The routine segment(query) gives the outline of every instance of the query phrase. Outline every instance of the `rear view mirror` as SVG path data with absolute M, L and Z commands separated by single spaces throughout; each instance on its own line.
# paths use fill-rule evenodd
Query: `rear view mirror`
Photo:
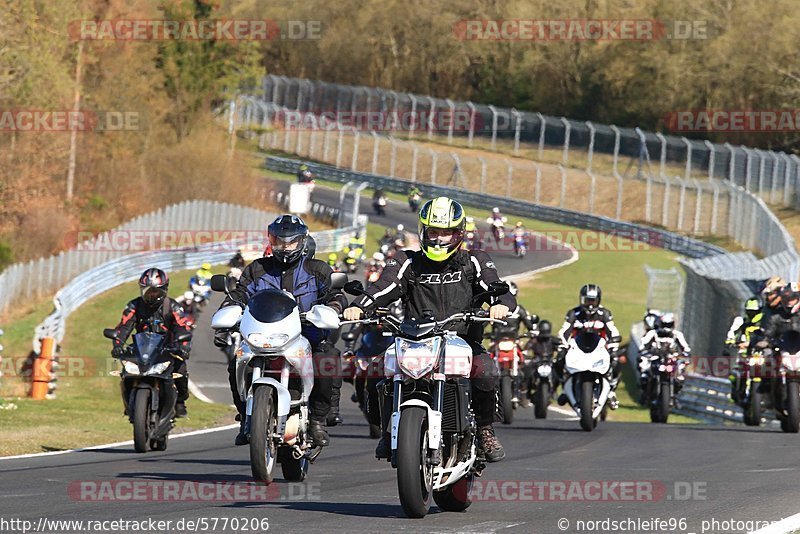
M 362 283 L 358 280 L 354 280 L 348 282 L 343 286 L 346 293 L 356 296 L 364 294 L 364 289 Z
M 103 330 L 103 336 L 107 338 L 112 340 L 117 339 L 118 335 L 117 334 L 116 329 L 111 328 L 107 328 Z
M 338 290 L 344 288 L 348 282 L 348 277 L 347 273 L 340 273 L 336 272 L 331 274 L 331 289 Z
M 227 275 L 218 274 L 211 277 L 211 290 L 218 292 L 228 292 L 228 284 Z

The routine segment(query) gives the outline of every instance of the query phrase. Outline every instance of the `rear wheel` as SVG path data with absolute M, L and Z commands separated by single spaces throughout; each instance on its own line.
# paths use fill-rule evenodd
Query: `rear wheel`
M 503 411 L 503 424 L 511 424 L 513 421 L 514 413 L 512 400 L 513 396 L 513 385 L 511 376 L 506 375 L 501 378 L 501 392 L 500 390 L 501 403 Z
M 252 414 L 250 422 L 250 457 L 252 474 L 255 480 L 269 484 L 273 481 L 273 471 L 277 452 L 275 442 L 272 436 L 272 431 L 275 426 L 274 415 L 274 406 L 270 388 L 261 386 L 254 391 Z
M 441 490 L 433 492 L 433 498 L 436 504 L 444 511 L 460 512 L 466 510 L 472 503 L 470 495 L 474 479 L 474 475 L 468 475 L 457 482 Z
M 581 413 L 580 422 L 580 427 L 586 431 L 591 431 L 595 426 L 595 422 L 592 416 L 594 400 L 594 382 L 590 378 L 581 383 L 581 395 L 579 404 Z
M 547 382 L 541 382 L 536 390 L 534 397 L 534 408 L 535 418 L 540 419 L 546 419 L 550 396 L 550 384 Z
M 137 389 L 134 398 L 134 416 L 133 420 L 134 436 L 134 447 L 136 452 L 142 453 L 147 451 L 148 443 L 148 430 L 150 411 L 150 391 L 147 389 Z
M 433 466 L 427 464 L 427 413 L 424 408 L 417 406 L 410 406 L 402 411 L 398 430 L 397 463 L 397 473 L 398 491 L 402 507 L 407 516 L 411 518 L 420 518 L 425 516 L 429 510 L 432 484 Z

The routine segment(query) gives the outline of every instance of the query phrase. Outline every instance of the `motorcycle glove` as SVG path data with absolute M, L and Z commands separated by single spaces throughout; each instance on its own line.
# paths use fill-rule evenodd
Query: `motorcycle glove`
M 219 329 L 214 334 L 214 345 L 219 348 L 223 348 L 227 347 L 230 343 L 230 335 L 229 330 L 225 329 Z
M 116 345 L 112 348 L 111 353 L 112 357 L 116 358 L 120 358 L 125 355 L 123 354 L 125 353 L 124 348 L 122 345 Z

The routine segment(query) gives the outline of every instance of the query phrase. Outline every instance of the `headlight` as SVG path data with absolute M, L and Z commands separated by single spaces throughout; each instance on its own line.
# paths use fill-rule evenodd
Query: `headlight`
M 549 376 L 551 374 L 552 368 L 550 364 L 542 364 L 544 365 L 540 365 L 537 369 L 537 372 L 540 376 L 545 377 Z
M 277 348 L 282 346 L 288 342 L 289 338 L 288 334 L 275 334 L 267 335 L 257 332 L 248 335 L 247 340 L 248 344 L 255 348 Z
M 751 357 L 750 357 L 748 362 L 750 366 L 756 366 L 764 364 L 764 360 L 763 356 L 753 356 Z
M 139 375 L 140 373 L 138 364 L 134 362 L 128 360 L 124 360 L 123 365 L 126 373 L 133 375 Z
M 397 361 L 401 369 L 414 379 L 418 379 L 432 371 L 437 362 L 439 343 L 439 338 L 433 338 L 421 342 L 417 342 L 400 339 L 396 342 Z
M 782 352 L 781 365 L 785 370 L 792 371 L 798 371 L 798 356 L 787 352 Z
M 666 365 L 662 364 L 660 364 L 658 368 L 659 371 L 662 372 L 666 371 L 667 367 Z
M 169 366 L 171 362 L 167 361 L 155 364 L 151 366 L 145 371 L 144 375 L 155 375 L 163 373 Z
M 511 351 L 514 349 L 515 345 L 514 341 L 508 340 L 504 341 L 499 341 L 498 346 L 499 350 L 504 351 Z

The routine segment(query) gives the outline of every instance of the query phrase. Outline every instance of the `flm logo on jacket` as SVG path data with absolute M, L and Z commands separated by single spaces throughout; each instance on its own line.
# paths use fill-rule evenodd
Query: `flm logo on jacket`
M 419 275 L 418 279 L 420 283 L 429 284 L 441 284 L 456 283 L 462 281 L 462 272 L 460 271 L 449 273 L 428 273 Z

